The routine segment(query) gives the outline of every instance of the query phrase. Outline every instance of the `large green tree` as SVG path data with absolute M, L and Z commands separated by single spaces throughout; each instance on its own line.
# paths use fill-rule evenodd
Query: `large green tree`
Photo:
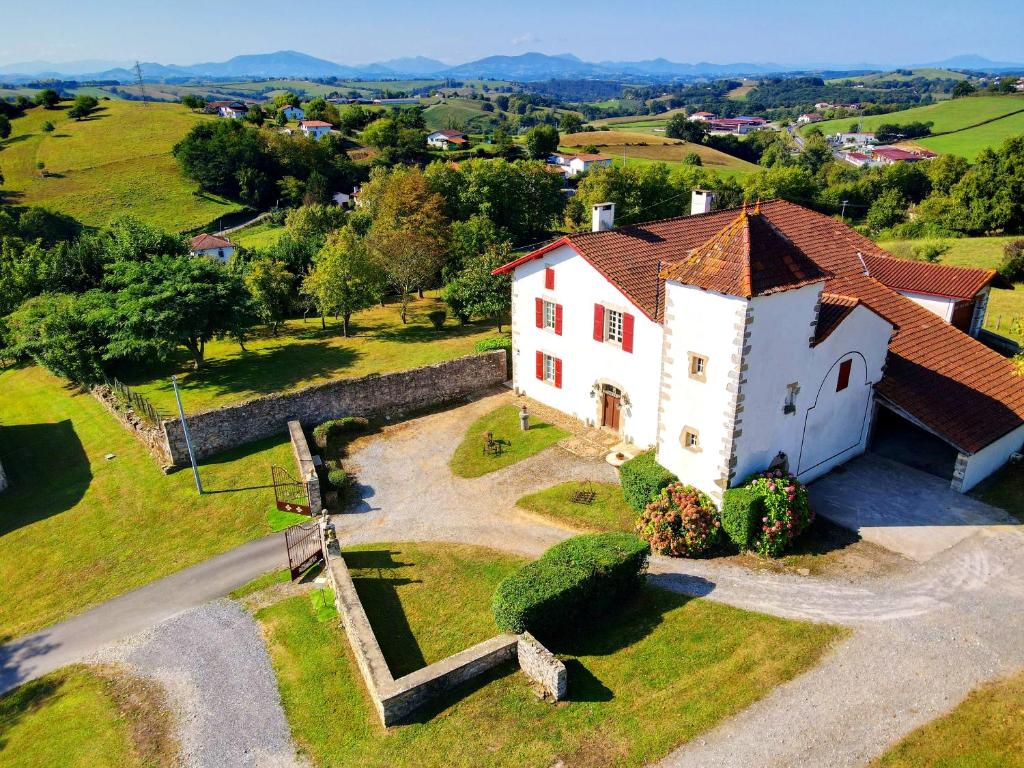
M 254 308 L 257 314 L 276 336 L 281 323 L 285 318 L 289 309 L 294 277 L 283 261 L 265 257 L 257 257 L 248 264 L 244 277 L 244 283 L 253 301 Z
M 457 277 L 446 286 L 443 296 L 456 316 L 476 316 L 490 319 L 500 332 L 510 313 L 511 305 L 511 278 L 509 274 L 494 276 L 492 271 L 514 259 L 509 244 L 505 243 L 490 248 L 467 264 Z
M 347 226 L 332 233 L 324 246 L 314 258 L 313 267 L 302 282 L 302 293 L 311 299 L 322 319 L 329 314 L 339 315 L 342 320 L 344 337 L 350 336 L 350 324 L 352 314 L 371 305 L 378 300 L 383 289 L 380 272 L 374 268 L 362 239 L 351 226 Z
M 534 159 L 544 159 L 558 150 L 560 139 L 557 127 L 545 124 L 541 124 L 530 128 L 525 137 L 525 142 L 529 156 Z

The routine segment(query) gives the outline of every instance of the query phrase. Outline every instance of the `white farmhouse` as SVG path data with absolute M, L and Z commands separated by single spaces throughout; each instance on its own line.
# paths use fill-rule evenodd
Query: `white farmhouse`
M 561 167 L 567 177 L 573 178 L 596 167 L 607 167 L 612 165 L 613 160 L 610 156 L 592 153 L 578 153 L 572 155 L 556 154 L 549 157 L 549 162 Z
M 765 468 L 782 451 L 794 473 L 807 482 L 861 453 L 891 430 L 914 437 L 905 459 L 912 464 L 920 451 L 943 457 L 943 472 L 956 490 L 966 491 L 1004 463 L 1024 442 L 1024 381 L 1008 361 L 959 329 L 978 332 L 992 272 L 913 263 L 911 272 L 865 237 L 831 218 L 780 200 L 745 210 L 726 210 L 613 229 L 614 205 L 595 205 L 593 232 L 568 235 L 497 270 L 512 273 L 514 386 L 516 390 L 588 423 L 610 429 L 638 446 L 656 448 L 659 461 L 683 479 L 719 499 L 724 489 Z M 932 296 L 932 307 L 917 294 Z M 706 194 L 694 206 L 706 206 Z
M 301 120 L 299 123 L 299 128 L 305 136 L 318 140 L 330 134 L 333 127 L 331 123 L 323 121 L 313 120 Z
M 302 121 L 305 117 L 305 113 L 303 109 L 297 106 L 289 104 L 284 106 L 281 110 L 287 120 L 292 121 Z
M 230 239 L 210 234 L 204 233 L 190 239 L 190 254 L 210 257 L 215 259 L 224 265 L 234 253 L 237 247 Z
M 463 132 L 453 129 L 444 129 L 430 133 L 427 137 L 426 140 L 427 145 L 432 148 L 445 150 L 452 149 L 460 149 L 468 146 L 468 140 Z

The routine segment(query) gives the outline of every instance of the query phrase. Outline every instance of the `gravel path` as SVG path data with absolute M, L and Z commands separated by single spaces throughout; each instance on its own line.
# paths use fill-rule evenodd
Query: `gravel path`
M 180 614 L 97 655 L 96 660 L 122 663 L 163 684 L 177 716 L 182 765 L 192 768 L 252 767 L 265 768 L 295 768 L 306 764 L 296 756 L 281 703 L 274 672 L 256 620 L 230 600 L 218 600 Z

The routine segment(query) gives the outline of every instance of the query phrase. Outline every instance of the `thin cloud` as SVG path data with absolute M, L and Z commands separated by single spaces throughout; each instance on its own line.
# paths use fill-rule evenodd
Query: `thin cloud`
M 525 33 L 512 38 L 511 43 L 514 46 L 519 46 L 541 42 L 541 38 L 534 33 L 530 32 L 529 33 Z

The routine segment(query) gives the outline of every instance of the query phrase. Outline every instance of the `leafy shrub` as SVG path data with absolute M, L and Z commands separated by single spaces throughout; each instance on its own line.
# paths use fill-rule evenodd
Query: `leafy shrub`
M 328 474 L 328 480 L 333 488 L 340 491 L 345 489 L 349 483 L 349 478 L 347 473 L 339 463 L 336 467 L 331 469 Z
M 754 547 L 759 554 L 771 557 L 779 557 L 794 539 L 813 521 L 814 516 L 809 506 L 806 488 L 792 475 L 777 470 L 756 475 L 746 486 L 761 496 L 763 507 L 760 530 Z
M 717 543 L 721 536 L 721 521 L 714 503 L 707 495 L 692 486 L 676 482 L 665 487 L 657 498 L 648 504 L 636 524 L 637 533 L 651 544 L 652 551 L 659 554 L 680 557 L 691 557 L 705 552 Z
M 512 379 L 512 343 L 510 337 L 492 337 L 477 341 L 474 345 L 474 349 L 476 353 L 481 353 L 500 349 L 505 350 L 506 356 L 506 372 L 509 379 Z
M 642 513 L 647 506 L 667 485 L 679 479 L 667 469 L 659 464 L 653 450 L 639 455 L 623 463 L 620 468 L 620 479 L 625 500 L 637 513 Z
M 441 330 L 447 318 L 447 311 L 442 309 L 443 310 L 436 310 L 429 312 L 427 316 L 435 330 Z
M 492 604 L 492 611 L 497 625 L 502 631 L 516 633 L 527 631 L 539 636 L 552 636 L 575 625 L 589 621 L 617 605 L 639 589 L 645 580 L 650 548 L 647 543 L 628 533 L 604 533 L 575 536 L 547 550 L 538 560 L 528 564 L 502 581 L 496 589 Z
M 347 437 L 365 432 L 369 424 L 368 419 L 361 417 L 345 417 L 338 419 L 326 421 L 314 428 L 313 433 L 314 441 L 319 448 L 326 448 L 329 442 L 342 437 Z
M 998 269 L 1000 275 L 1006 280 L 1010 282 L 1020 282 L 1024 281 L 1024 239 L 1015 239 L 1006 243 L 1003 250 L 1004 256 L 1002 261 Z
M 740 487 L 726 490 L 723 497 L 721 513 L 722 528 L 734 544 L 742 550 L 753 549 L 762 524 L 762 519 L 765 515 L 762 495 L 759 491 L 749 487 Z

